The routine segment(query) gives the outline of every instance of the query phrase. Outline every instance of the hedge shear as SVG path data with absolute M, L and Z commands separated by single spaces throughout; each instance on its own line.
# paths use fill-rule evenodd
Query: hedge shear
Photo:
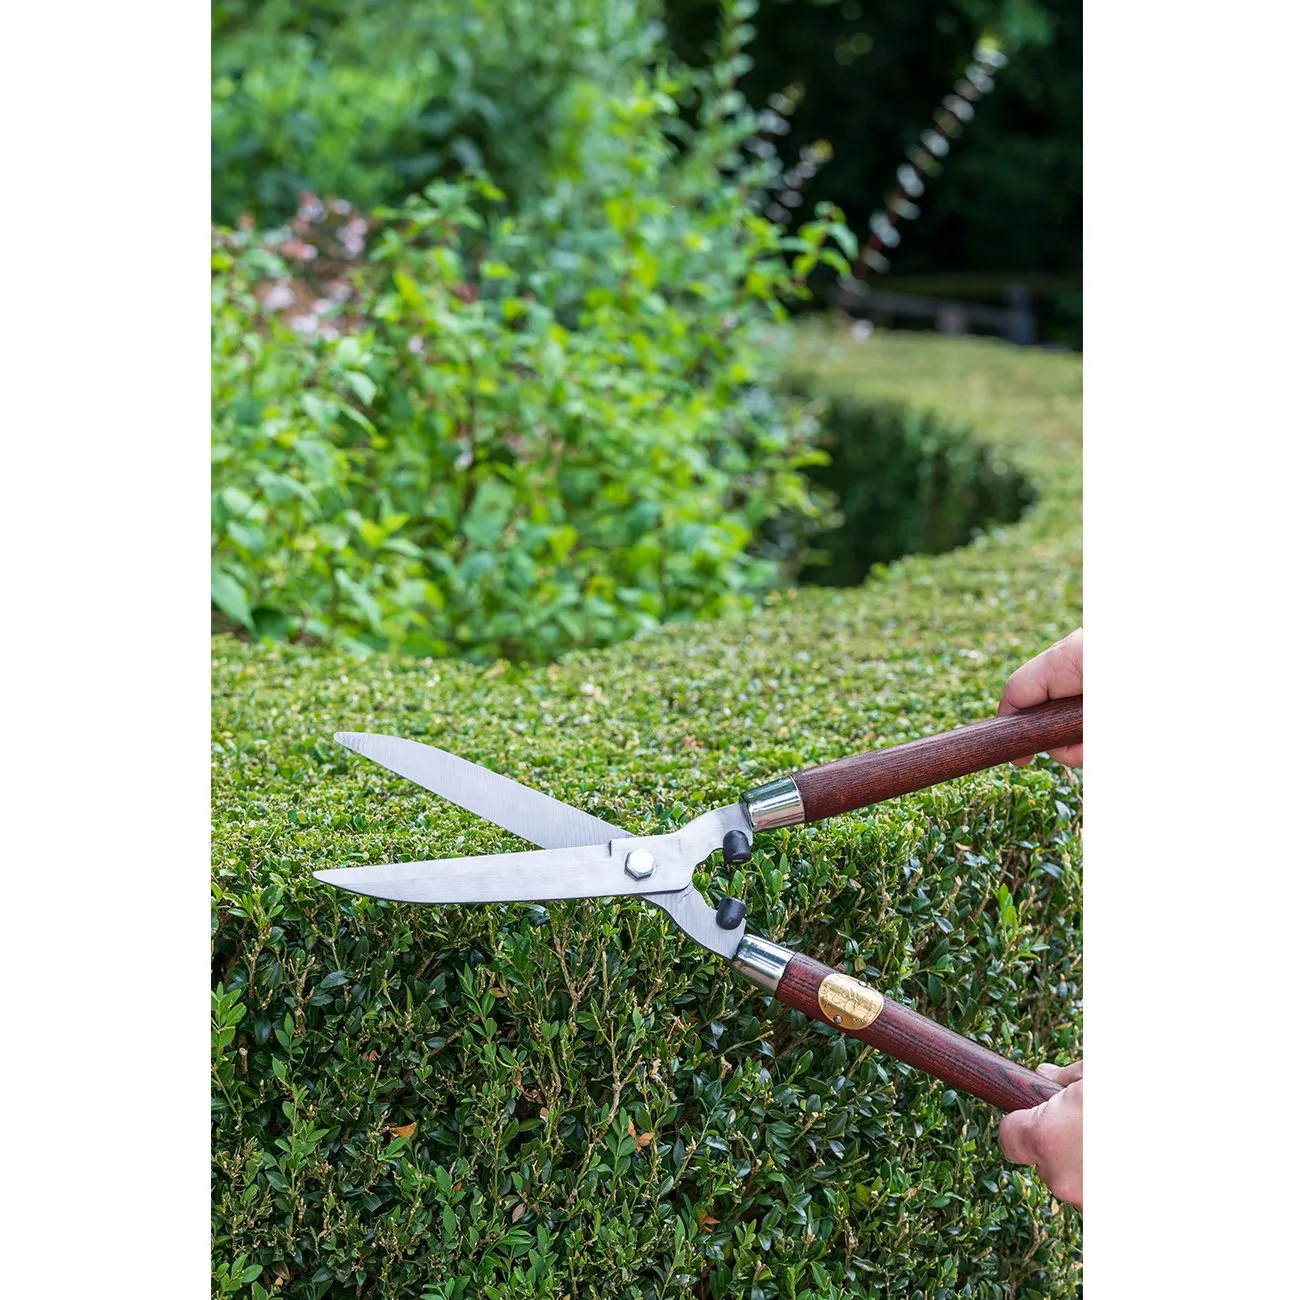
M 756 786 L 728 806 L 704 813 L 674 832 L 639 837 L 534 789 L 435 747 L 392 736 L 349 732 L 335 734 L 335 741 L 541 848 L 537 850 L 316 871 L 316 879 L 359 895 L 417 904 L 479 904 L 633 895 L 662 909 L 686 934 L 778 1000 L 1004 1111 L 1032 1107 L 1059 1091 L 1060 1086 L 894 1001 L 864 982 L 746 930 L 744 903 L 729 897 L 711 906 L 693 884 L 693 871 L 718 850 L 729 865 L 750 861 L 754 835 L 775 828 L 822 820 L 1014 759 L 1082 741 L 1082 696 L 1075 696 L 920 739 L 851 756 Z

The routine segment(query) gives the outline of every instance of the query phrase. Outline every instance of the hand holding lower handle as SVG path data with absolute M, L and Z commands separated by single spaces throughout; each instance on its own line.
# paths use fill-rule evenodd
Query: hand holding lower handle
M 1008 1112 L 1036 1106 L 1062 1089 L 1058 1083 L 1013 1062 L 886 997 L 855 978 L 755 936 L 747 934 L 733 963 L 737 969 L 772 991 L 785 1004 L 834 1027 L 958 1089 Z

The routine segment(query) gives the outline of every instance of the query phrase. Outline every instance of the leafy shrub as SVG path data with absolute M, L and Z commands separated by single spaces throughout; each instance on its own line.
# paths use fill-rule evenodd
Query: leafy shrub
M 573 162 L 534 205 L 514 208 L 484 179 L 436 182 L 419 198 L 371 219 L 310 197 L 286 232 L 220 232 L 214 260 L 214 603 L 232 623 L 259 637 L 327 639 L 425 654 L 543 660 L 575 646 L 608 644 L 655 623 L 743 609 L 775 582 L 783 556 L 758 556 L 752 544 L 765 521 L 787 515 L 791 553 L 821 510 L 800 469 L 818 460 L 815 424 L 793 400 L 773 394 L 755 332 L 821 261 L 843 269 L 852 238 L 829 210 L 790 237 L 753 212 L 771 169 L 740 154 L 755 121 L 732 87 L 749 4 L 732 6 L 717 67 L 676 80 L 670 67 L 627 78 L 616 94 L 593 82 L 570 86 L 555 150 Z M 678 113 L 690 101 L 694 126 Z
M 372 902 L 319 886 L 308 873 L 322 866 L 504 849 L 510 838 L 333 745 L 339 726 L 425 737 L 640 833 L 670 826 L 777 772 L 987 717 L 1009 670 L 1079 621 L 1079 359 L 968 341 L 878 336 L 862 346 L 821 330 L 803 334 L 793 361 L 828 395 L 870 403 L 920 394 L 945 422 L 974 418 L 981 439 L 1013 462 L 1039 492 L 1026 516 L 951 554 L 907 558 L 856 589 L 804 588 L 749 618 L 689 624 L 538 669 L 216 641 L 214 658 L 213 1245 L 219 1294 L 235 1296 L 630 1297 L 1059 1297 L 1077 1288 L 1079 1220 L 998 1151 L 993 1111 L 805 1020 L 724 972 L 650 907 L 630 901 L 429 909 Z M 965 778 L 856 815 L 763 836 L 750 868 L 706 871 L 712 887 L 745 898 L 755 930 L 866 975 L 931 1016 L 1028 1063 L 1080 1055 L 1081 793 L 1074 773 L 1041 760 Z

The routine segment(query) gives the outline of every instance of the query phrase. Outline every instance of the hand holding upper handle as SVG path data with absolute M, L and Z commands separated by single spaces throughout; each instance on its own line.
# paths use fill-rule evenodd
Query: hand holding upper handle
M 1040 752 L 1081 745 L 1083 729 L 1083 700 L 1078 694 L 934 735 L 837 760 L 796 774 L 793 779 L 802 800 L 804 821 L 814 821 L 863 807 L 985 769 L 1010 760 L 1022 759 Z
M 1080 628 L 1031 659 L 1014 672 L 1006 683 L 998 709 L 999 716 L 1013 715 L 1048 701 L 1083 694 L 1083 632 Z M 1083 762 L 1083 746 L 1081 741 L 1076 744 L 1067 744 L 1047 750 L 1051 757 L 1069 766 L 1080 766 Z M 1023 764 L 1028 758 L 1015 758 L 1014 763 Z

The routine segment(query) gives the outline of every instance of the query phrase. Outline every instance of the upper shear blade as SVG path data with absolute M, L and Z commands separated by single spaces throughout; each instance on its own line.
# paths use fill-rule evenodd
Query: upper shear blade
M 386 735 L 350 732 L 335 733 L 335 741 L 542 848 L 586 846 L 623 837 L 626 832 L 577 808 L 474 763 L 427 744 Z

